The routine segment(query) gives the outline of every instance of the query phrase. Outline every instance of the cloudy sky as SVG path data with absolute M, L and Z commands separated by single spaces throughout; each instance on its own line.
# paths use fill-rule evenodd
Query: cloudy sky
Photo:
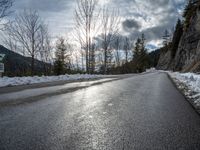
M 160 40 L 165 29 L 172 29 L 176 22 L 177 18 L 181 17 L 181 13 L 184 6 L 187 0 L 100 0 L 99 6 L 103 6 L 105 4 L 109 6 L 120 10 L 120 16 L 122 17 L 121 30 L 121 34 L 132 37 L 133 39 L 140 35 L 141 33 L 145 33 L 150 48 L 154 48 L 159 46 L 161 42 Z M 14 7 L 15 12 L 13 16 L 18 12 L 24 9 L 24 8 L 29 9 L 29 8 L 38 10 L 42 17 L 49 23 L 50 31 L 54 37 L 60 36 L 69 32 L 73 29 L 73 17 L 74 9 L 76 5 L 76 0 L 15 0 Z

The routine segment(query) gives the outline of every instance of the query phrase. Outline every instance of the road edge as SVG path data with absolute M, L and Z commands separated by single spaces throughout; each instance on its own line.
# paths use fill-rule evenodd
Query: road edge
M 94 86 L 96 86 L 106 83 L 115 81 L 123 79 L 124 78 L 113 78 L 113 79 L 106 81 L 100 81 L 87 86 L 84 86 L 72 88 L 68 88 L 56 91 L 52 93 L 47 93 L 39 95 L 28 97 L 29 98 L 16 99 L 0 102 L 0 108 L 6 107 L 15 106 L 23 104 L 27 104 L 39 101 L 44 99 L 48 97 L 53 97 L 53 96 L 65 94 L 75 92 L 79 90 L 80 90 Z M 93 81 L 95 81 L 94 79 Z M 98 81 L 97 79 L 96 81 Z M 8 92 L 7 94 L 9 94 Z
M 192 102 L 191 98 L 188 97 L 185 93 L 188 89 L 186 85 L 183 84 L 184 88 L 184 89 L 179 88 L 177 84 L 171 76 L 167 73 L 165 73 L 168 77 L 169 79 L 175 87 L 179 92 L 185 99 L 192 107 L 199 116 L 200 116 L 200 110 L 199 110 L 194 106 L 196 105 Z

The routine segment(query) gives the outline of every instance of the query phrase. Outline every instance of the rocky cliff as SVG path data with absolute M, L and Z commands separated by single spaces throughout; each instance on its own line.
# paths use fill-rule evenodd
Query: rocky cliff
M 160 69 L 166 70 L 170 70 L 186 72 L 200 72 L 200 9 L 198 9 L 192 17 L 190 21 L 190 24 L 186 31 L 185 29 L 180 40 L 178 47 L 174 56 L 171 54 L 173 50 L 172 49 L 162 50 L 157 68 Z

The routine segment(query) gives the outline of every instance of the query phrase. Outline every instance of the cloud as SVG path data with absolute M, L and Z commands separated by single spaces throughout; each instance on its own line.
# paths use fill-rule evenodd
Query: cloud
M 129 32 L 135 30 L 139 30 L 141 27 L 140 23 L 133 19 L 126 19 L 126 20 L 122 22 L 123 29 L 127 32 Z
M 156 41 L 160 40 L 165 29 L 171 29 L 176 23 L 177 18 L 181 17 L 181 13 L 183 8 L 187 1 L 188 0 L 144 0 L 146 1 L 139 0 L 100 0 L 102 5 L 103 1 L 111 8 L 116 8 L 120 10 L 120 16 L 122 19 L 122 23 L 121 34 L 128 34 L 132 39 L 136 38 L 141 35 L 141 32 L 145 34 L 148 41 Z M 58 36 L 64 33 L 70 32 L 73 25 L 73 14 L 75 6 L 76 0 L 16 0 L 13 8 L 16 12 L 21 10 L 25 8 L 30 8 L 38 10 L 41 15 L 49 24 L 50 30 L 54 36 Z
M 157 1 L 153 0 L 148 0 L 144 1 L 138 0 L 112 0 L 112 2 L 115 6 L 116 7 L 122 8 L 123 16 L 125 16 L 128 18 L 132 18 L 132 20 L 138 20 L 136 21 L 140 23 L 140 28 L 136 30 L 127 30 L 127 28 L 124 28 L 124 22 L 122 22 L 122 26 L 124 30 L 125 34 L 129 34 L 129 35 L 133 40 L 140 36 L 143 32 L 146 36 L 147 42 L 157 41 L 161 41 L 161 40 L 164 30 L 170 30 L 175 26 L 177 19 L 182 17 L 181 11 L 184 7 L 187 1 L 185 0 L 161 0 Z M 160 42 L 156 42 L 154 46 L 158 46 Z M 119 6 L 123 4 L 123 8 Z
M 76 1 L 72 0 L 15 0 L 14 3 L 13 8 L 14 12 L 10 18 L 14 18 L 17 13 L 20 12 L 25 9 L 30 9 L 37 10 L 44 21 L 48 24 L 52 37 L 63 36 L 67 34 L 71 29 L 73 25 L 73 15 Z
M 74 1 L 72 0 L 18 0 L 14 2 L 14 9 L 18 10 L 26 8 L 27 9 L 32 8 L 30 9 L 35 9 L 42 12 L 58 12 L 71 7 L 73 5 Z

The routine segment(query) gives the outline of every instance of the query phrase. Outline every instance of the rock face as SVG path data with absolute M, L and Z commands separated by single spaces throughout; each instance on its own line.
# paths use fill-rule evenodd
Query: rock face
M 162 70 L 168 70 L 170 68 L 171 62 L 171 51 L 170 50 L 166 51 L 160 50 L 163 52 L 161 52 L 159 61 L 157 67 L 157 69 Z
M 167 51 L 163 51 L 160 57 L 159 62 L 157 67 L 158 69 L 169 70 L 179 71 L 186 72 L 200 72 L 200 10 L 198 10 L 191 20 L 189 28 L 188 28 L 186 32 L 185 30 L 182 36 L 180 41 L 179 46 L 176 52 L 175 58 L 172 58 L 170 49 Z

